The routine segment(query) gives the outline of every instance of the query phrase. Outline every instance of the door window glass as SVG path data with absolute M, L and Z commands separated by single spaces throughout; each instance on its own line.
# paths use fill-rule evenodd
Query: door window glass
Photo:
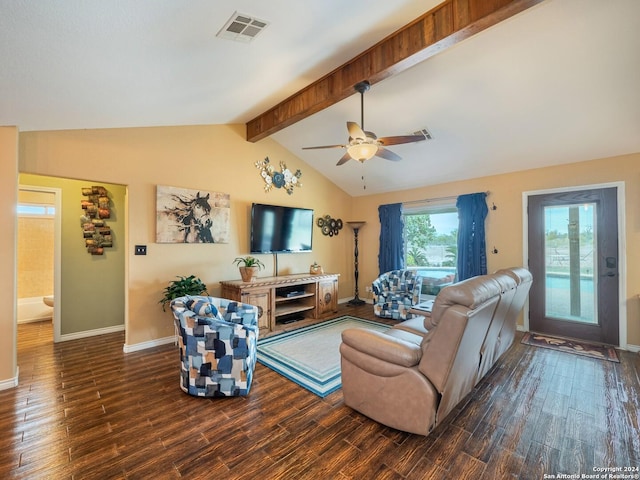
M 598 323 L 596 304 L 597 247 L 596 242 L 596 203 L 591 203 L 570 205 L 550 206 L 544 207 L 545 236 L 544 240 L 545 260 L 545 280 L 546 290 L 545 315 L 552 318 L 594 324 Z

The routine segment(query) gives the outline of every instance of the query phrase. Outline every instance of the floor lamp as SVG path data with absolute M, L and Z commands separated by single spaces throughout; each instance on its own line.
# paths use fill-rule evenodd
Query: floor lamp
M 346 223 L 353 229 L 355 238 L 354 263 L 355 292 L 354 298 L 347 303 L 354 306 L 361 305 L 365 303 L 365 301 L 359 298 L 358 283 L 358 278 L 359 274 L 358 269 L 358 237 L 359 229 L 363 227 L 366 222 L 362 221 L 354 221 Z

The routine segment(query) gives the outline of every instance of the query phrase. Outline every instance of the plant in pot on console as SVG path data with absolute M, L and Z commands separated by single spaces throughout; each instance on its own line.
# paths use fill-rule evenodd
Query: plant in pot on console
M 172 280 L 164 290 L 162 299 L 158 302 L 162 304 L 163 311 L 165 311 L 166 306 L 174 299 L 178 297 L 190 295 L 208 295 L 207 286 L 202 282 L 200 278 L 191 275 L 187 277 L 177 276 L 178 280 Z
M 244 257 L 238 257 L 234 260 L 234 264 L 238 266 L 243 282 L 250 282 L 254 280 L 257 275 L 257 272 L 265 267 L 263 263 L 258 259 L 254 257 L 250 256 Z

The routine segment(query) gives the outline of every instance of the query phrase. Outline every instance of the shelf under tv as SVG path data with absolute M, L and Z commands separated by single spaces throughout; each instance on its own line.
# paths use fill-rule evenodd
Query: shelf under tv
M 315 295 L 315 293 L 301 292 L 289 292 L 288 294 L 284 295 L 278 295 L 275 300 L 277 303 L 290 301 L 307 297 L 310 297 Z
M 275 316 L 276 318 L 290 315 L 314 309 L 316 304 L 310 305 L 301 305 L 297 304 L 293 305 L 286 304 L 288 305 L 276 307 Z

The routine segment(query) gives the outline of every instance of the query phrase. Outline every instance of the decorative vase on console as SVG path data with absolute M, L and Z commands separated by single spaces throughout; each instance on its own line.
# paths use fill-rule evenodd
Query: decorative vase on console
M 243 281 L 244 282 L 250 282 L 254 281 L 259 269 L 257 269 L 259 268 L 254 266 L 250 267 L 242 266 L 243 267 L 239 267 L 240 274 Z
M 317 275 L 325 274 L 323 269 L 322 266 L 318 265 L 317 262 L 313 262 L 315 263 L 310 266 L 310 274 Z

